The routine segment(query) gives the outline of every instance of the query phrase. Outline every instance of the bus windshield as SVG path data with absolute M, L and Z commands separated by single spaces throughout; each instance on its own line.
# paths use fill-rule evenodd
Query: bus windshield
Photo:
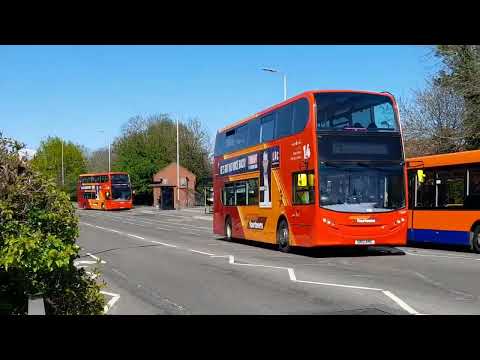
M 112 200 L 117 200 L 121 201 L 130 200 L 132 194 L 131 190 L 130 185 L 126 184 L 112 184 Z
M 320 164 L 319 172 L 320 176 L 320 206 L 326 209 L 343 212 L 369 213 L 390 211 L 405 207 L 404 171 L 401 164 L 392 164 L 376 165 L 370 162 L 342 163 L 337 163 L 325 162 Z
M 330 130 L 361 129 L 369 131 L 399 131 L 398 124 L 392 102 L 389 96 L 362 93 L 342 92 L 337 93 L 319 93 L 315 94 L 315 99 L 317 107 L 317 130 L 321 131 Z

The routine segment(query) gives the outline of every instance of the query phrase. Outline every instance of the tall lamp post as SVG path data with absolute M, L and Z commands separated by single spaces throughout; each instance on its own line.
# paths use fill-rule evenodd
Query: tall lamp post
M 111 172 L 111 146 L 110 141 L 107 140 L 107 138 L 106 134 L 104 130 L 98 130 L 98 132 L 105 134 L 105 141 L 108 142 L 108 172 Z
M 177 210 L 179 210 L 180 206 L 180 184 L 179 159 L 179 126 L 178 117 L 176 120 L 176 132 L 177 152 L 176 156 L 177 154 Z
M 270 68 L 262 68 L 261 70 L 273 73 L 277 73 L 282 75 L 283 76 L 284 94 L 284 100 L 288 99 L 287 98 L 287 79 L 286 74 L 278 70 Z
M 64 148 L 63 139 L 61 139 L 61 158 L 62 174 L 62 186 L 64 186 Z

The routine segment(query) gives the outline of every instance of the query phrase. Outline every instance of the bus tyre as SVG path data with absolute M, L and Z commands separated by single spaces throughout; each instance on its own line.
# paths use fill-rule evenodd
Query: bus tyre
M 472 247 L 474 252 L 479 253 L 480 253 L 480 225 L 479 225 L 475 227 L 472 240 Z
M 278 247 L 281 252 L 286 252 L 284 253 L 290 252 L 291 248 L 289 240 L 289 232 L 287 220 L 283 219 L 279 222 L 277 229 L 277 241 Z
M 230 218 L 228 217 L 225 222 L 225 229 L 224 234 L 225 232 L 225 238 L 227 241 L 231 241 L 232 239 L 232 226 Z

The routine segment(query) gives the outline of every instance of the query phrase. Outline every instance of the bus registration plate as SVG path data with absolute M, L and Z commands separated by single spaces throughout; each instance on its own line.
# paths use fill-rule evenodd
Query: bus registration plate
M 371 245 L 375 244 L 375 240 L 355 240 L 355 244 L 358 245 Z

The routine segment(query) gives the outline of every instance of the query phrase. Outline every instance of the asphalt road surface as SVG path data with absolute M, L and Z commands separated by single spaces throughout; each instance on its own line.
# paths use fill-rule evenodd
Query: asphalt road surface
M 480 256 L 467 251 L 407 247 L 395 248 L 369 248 L 366 253 L 355 249 L 302 249 L 285 255 L 268 245 L 245 241 L 227 241 L 213 234 L 211 217 L 195 209 L 161 211 L 148 207 L 138 207 L 127 211 L 106 212 L 90 210 L 79 210 L 81 258 L 77 262 L 91 272 L 94 267 L 99 269 L 106 284 L 104 291 L 108 304 L 105 310 L 107 314 L 377 314 L 423 315 L 438 314 L 480 314 Z

